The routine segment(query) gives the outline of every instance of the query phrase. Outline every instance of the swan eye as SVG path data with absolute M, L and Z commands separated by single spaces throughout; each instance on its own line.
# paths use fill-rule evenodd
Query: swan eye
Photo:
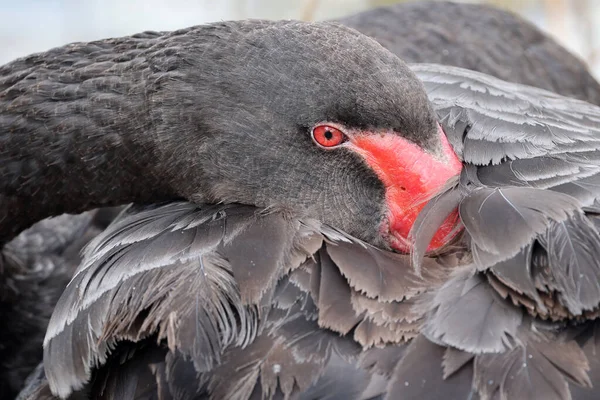
M 312 130 L 312 140 L 320 146 L 326 148 L 330 148 L 335 147 L 345 142 L 347 138 L 345 134 L 339 129 L 335 127 L 328 125 L 317 125 Z

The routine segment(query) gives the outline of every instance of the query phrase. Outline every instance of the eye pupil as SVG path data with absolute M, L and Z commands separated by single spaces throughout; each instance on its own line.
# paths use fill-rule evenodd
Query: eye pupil
M 327 140 L 331 140 L 333 138 L 333 134 L 330 130 L 326 130 L 328 131 L 325 131 L 324 135 Z

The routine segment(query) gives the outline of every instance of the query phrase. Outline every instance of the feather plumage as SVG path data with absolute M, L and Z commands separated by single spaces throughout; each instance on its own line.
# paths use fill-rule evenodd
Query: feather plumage
M 566 342 L 556 339 L 550 342 L 528 338 L 522 344 L 516 346 L 509 351 L 498 354 L 479 355 L 475 358 L 473 383 L 478 390 L 482 399 L 518 399 L 532 398 L 564 400 L 571 398 L 567 378 L 584 387 L 589 387 L 591 383 L 587 375 L 588 363 L 584 353 L 574 341 Z
M 467 351 L 471 353 L 493 353 L 504 352 L 511 348 L 523 318 L 522 311 L 500 297 L 481 275 L 472 275 L 471 271 L 466 271 L 450 280 L 436 292 L 429 306 L 429 314 L 421 330 L 422 334 L 434 343 Z
M 542 396 L 564 400 L 591 384 L 587 370 L 597 359 L 589 341 L 574 341 L 561 334 L 576 322 L 586 328 L 600 303 L 597 262 L 592 255 L 600 252 L 596 213 L 598 191 L 600 111 L 594 106 L 537 89 L 504 82 L 469 71 L 432 65 L 412 66 L 424 84 L 451 144 L 466 164 L 462 176 L 426 206 L 412 232 L 415 248 L 412 255 L 391 253 L 302 215 L 233 204 L 205 206 L 180 203 L 129 209 L 89 247 L 84 260 L 56 309 L 45 344 L 47 378 L 52 389 L 63 397 L 100 382 L 114 393 L 135 396 L 142 382 L 167 398 L 205 397 L 250 399 L 341 396 L 433 399 L 443 397 L 474 399 Z M 436 255 L 424 251 L 438 224 L 457 206 L 465 232 Z M 547 320 L 547 332 L 540 334 L 540 320 Z M 146 361 L 143 348 L 159 361 Z M 332 381 L 345 385 L 339 390 L 331 390 Z

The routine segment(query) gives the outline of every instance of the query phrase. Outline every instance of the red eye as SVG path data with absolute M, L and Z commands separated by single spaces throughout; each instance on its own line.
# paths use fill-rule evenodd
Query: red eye
M 337 146 L 343 143 L 346 139 L 346 135 L 339 129 L 332 126 L 326 125 L 319 125 L 314 127 L 312 131 L 312 137 L 315 142 L 319 145 L 323 147 L 329 148 Z

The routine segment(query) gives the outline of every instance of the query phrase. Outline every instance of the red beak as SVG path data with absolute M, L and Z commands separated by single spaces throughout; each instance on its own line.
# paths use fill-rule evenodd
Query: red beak
M 419 213 L 428 201 L 442 190 L 449 180 L 459 175 L 462 169 L 462 163 L 453 150 L 440 126 L 438 125 L 439 152 L 432 154 L 394 132 L 374 133 L 358 133 L 354 135 L 348 147 L 362 156 L 384 184 L 386 190 L 387 220 L 382 225 L 382 233 L 388 237 L 391 247 L 402 252 L 410 251 L 409 233 Z M 430 243 L 428 250 L 433 251 L 447 244 L 458 231 L 456 228 L 459 221 L 458 211 L 454 211 L 440 227 Z

